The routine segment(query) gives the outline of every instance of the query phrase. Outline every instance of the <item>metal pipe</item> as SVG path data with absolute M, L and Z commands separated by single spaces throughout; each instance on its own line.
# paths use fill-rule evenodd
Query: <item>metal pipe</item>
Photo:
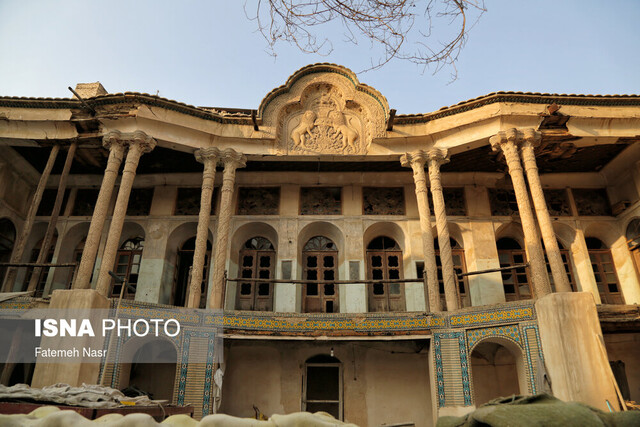
M 458 277 L 462 277 L 467 276 L 487 273 L 504 271 L 507 270 L 511 270 L 519 268 L 525 268 L 529 267 L 529 263 L 524 263 L 526 264 L 519 264 L 506 267 L 476 271 L 472 272 L 462 273 L 457 273 Z
M 15 267 L 73 267 L 77 266 L 77 263 L 18 263 L 4 262 L 0 262 L 0 266 Z
M 87 103 L 75 90 L 70 87 L 67 88 L 76 96 L 76 97 L 83 105 L 86 109 L 87 109 L 94 115 L 96 114 L 96 110 Z
M 419 283 L 423 282 L 423 279 L 415 278 L 417 279 L 399 279 L 377 280 L 343 280 L 325 281 L 303 280 L 268 279 L 252 278 L 228 278 L 227 281 L 236 282 L 250 282 L 273 283 L 300 284 L 352 284 L 385 283 Z

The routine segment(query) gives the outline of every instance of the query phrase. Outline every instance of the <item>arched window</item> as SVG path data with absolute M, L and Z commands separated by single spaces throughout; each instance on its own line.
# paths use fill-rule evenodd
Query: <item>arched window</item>
M 4 218 L 0 220 L 0 262 L 8 262 L 10 261 L 15 241 L 16 233 L 16 229 L 11 220 Z M 6 271 L 6 267 L 0 266 L 0 285 L 4 282 L 4 278 Z
M 195 236 L 188 239 L 178 248 L 175 273 L 174 287 L 172 291 L 172 297 L 173 305 L 178 306 L 185 306 L 187 300 L 187 296 L 192 269 L 196 238 Z M 211 251 L 212 247 L 211 242 L 207 239 L 207 249 L 205 256 L 203 274 L 203 279 L 201 285 L 201 296 L 199 308 L 205 308 L 208 291 L 208 274 L 211 256 Z
M 526 267 L 520 267 L 502 271 L 502 277 L 506 301 L 511 301 L 529 299 L 533 298 L 532 290 L 529 284 L 528 273 Z M 499 255 L 500 268 L 525 264 L 527 261 L 525 252 L 516 240 L 509 238 L 502 238 L 497 241 L 498 257 Z
M 572 291 L 575 292 L 577 288 L 571 265 L 569 251 L 565 249 L 561 242 L 557 241 L 560 253 L 563 263 L 568 279 Z M 556 292 L 556 288 L 551 270 L 550 264 L 545 249 L 545 259 L 548 275 L 550 282 L 552 292 Z M 545 243 L 542 243 L 543 248 Z
M 121 363 L 120 375 L 118 387 L 126 392 L 144 391 L 152 399 L 172 401 L 174 394 L 174 382 L 178 357 L 176 349 L 171 343 L 162 339 L 158 339 L 144 343 L 134 354 L 131 363 Z M 131 340 L 128 344 L 133 345 L 137 340 Z
M 620 289 L 619 281 L 617 275 L 610 250 L 603 242 L 596 238 L 588 237 L 585 240 L 600 296 L 602 304 L 625 304 L 624 299 Z
M 454 238 L 450 238 L 450 243 L 452 251 L 452 259 L 455 276 L 454 277 L 457 284 L 456 289 L 459 307 L 470 307 L 471 305 L 470 293 L 469 293 L 467 276 L 461 277 L 457 274 L 466 272 L 466 268 L 463 249 Z M 440 256 L 439 244 L 438 239 L 434 239 L 434 244 L 438 274 L 439 289 L 443 310 L 447 310 L 442 269 L 442 262 Z
M 303 271 L 303 280 L 318 281 L 332 281 L 338 279 L 338 251 L 336 246 L 333 241 L 326 237 L 322 236 L 315 236 L 308 240 L 303 249 L 302 255 Z M 317 284 L 312 283 L 303 285 L 303 312 L 320 312 L 333 313 L 339 311 L 338 302 L 338 291 L 336 283 Z
M 118 251 L 114 268 L 116 275 L 125 280 L 128 285 L 124 291 L 123 298 L 132 300 L 135 296 L 135 291 L 130 291 L 131 287 L 136 290 L 137 286 L 144 242 L 142 236 L 127 240 L 123 243 Z M 115 280 L 112 280 L 112 286 L 111 297 L 119 297 L 121 290 L 122 283 L 115 283 Z
M 273 279 L 275 266 L 275 251 L 273 245 L 268 239 L 261 237 L 255 237 L 246 241 L 239 254 L 239 268 L 238 277 L 253 279 Z M 236 310 L 247 310 L 270 311 L 273 309 L 273 283 L 267 282 L 257 282 L 250 281 L 246 282 L 239 282 L 236 294 Z
M 396 311 L 405 311 L 405 294 L 403 284 L 395 282 L 388 282 L 388 280 L 401 279 L 403 278 L 402 262 L 403 256 L 401 248 L 395 240 L 386 236 L 380 236 L 375 238 L 368 244 L 366 253 L 367 259 L 367 271 L 368 279 L 373 280 L 382 280 L 369 285 L 368 299 L 369 311 L 373 312 Z
M 343 404 L 342 365 L 339 359 L 329 355 L 318 355 L 307 359 L 305 365 L 303 383 L 303 396 L 302 411 L 314 413 L 319 411 L 323 411 L 328 413 L 338 420 L 342 420 L 343 416 Z

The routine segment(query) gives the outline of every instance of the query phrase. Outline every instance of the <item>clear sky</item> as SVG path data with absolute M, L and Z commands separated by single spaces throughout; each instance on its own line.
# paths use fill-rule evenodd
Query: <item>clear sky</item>
M 243 0 L 136 0 L 82 1 L 0 0 L 0 96 L 71 97 L 67 87 L 80 82 L 100 81 L 110 93 L 133 91 L 155 94 L 192 105 L 257 109 L 262 98 L 272 89 L 282 84 L 298 68 L 314 62 L 335 62 L 356 71 L 367 68 L 370 61 L 369 46 L 352 46 L 338 42 L 329 56 L 308 55 L 282 43 L 277 47 L 277 58 L 268 55 L 265 41 L 245 14 Z M 401 114 L 424 113 L 499 90 L 562 93 L 607 94 L 640 94 L 640 0 L 597 1 L 593 0 L 487 0 L 487 11 L 473 29 L 457 63 L 458 79 L 450 83 L 451 69 L 446 68 L 435 75 L 403 61 L 394 61 L 381 69 L 358 74 L 360 81 L 378 89 Z M 256 3 L 247 0 L 247 8 Z

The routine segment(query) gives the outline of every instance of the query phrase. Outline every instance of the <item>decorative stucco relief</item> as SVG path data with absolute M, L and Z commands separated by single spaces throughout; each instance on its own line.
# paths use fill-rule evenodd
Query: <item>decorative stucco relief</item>
M 272 127 L 275 132 L 277 154 L 315 155 L 319 154 L 356 155 L 366 154 L 374 138 L 384 136 L 388 106 L 383 96 L 373 89 L 358 82 L 354 73 L 347 69 L 330 64 L 318 64 L 301 70 L 292 76 L 285 85 L 275 90 L 264 99 L 261 108 L 265 127 Z
M 296 108 L 283 120 L 283 131 L 281 135 L 281 143 L 287 152 L 314 153 L 356 154 L 362 154 L 366 152 L 366 143 L 363 137 L 363 130 L 362 115 L 362 109 L 348 108 L 343 96 L 336 87 L 328 84 L 319 84 L 311 87 L 306 90 L 301 101 L 300 109 Z

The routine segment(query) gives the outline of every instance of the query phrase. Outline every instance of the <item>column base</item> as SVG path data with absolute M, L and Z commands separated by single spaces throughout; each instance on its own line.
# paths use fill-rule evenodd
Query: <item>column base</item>
M 80 386 L 84 383 L 89 384 L 97 384 L 99 379 L 100 363 L 46 363 L 39 360 L 35 367 L 31 386 L 38 388 L 58 383 L 64 383 L 74 386 Z M 78 290 L 57 290 L 53 292 L 50 303 L 49 308 L 54 309 L 109 309 L 110 301 L 94 289 L 80 289 Z M 42 337 L 41 348 L 56 348 L 59 341 L 65 338 L 55 337 Z M 96 346 L 96 338 L 88 337 L 87 342 L 91 342 L 90 346 Z
M 540 298 L 535 304 L 538 320 L 540 337 L 547 370 L 550 378 L 553 395 L 561 400 L 581 402 L 608 412 L 607 400 L 615 410 L 621 410 L 614 385 L 615 381 L 607 357 L 595 303 L 592 295 L 584 291 L 574 293 L 553 293 Z

